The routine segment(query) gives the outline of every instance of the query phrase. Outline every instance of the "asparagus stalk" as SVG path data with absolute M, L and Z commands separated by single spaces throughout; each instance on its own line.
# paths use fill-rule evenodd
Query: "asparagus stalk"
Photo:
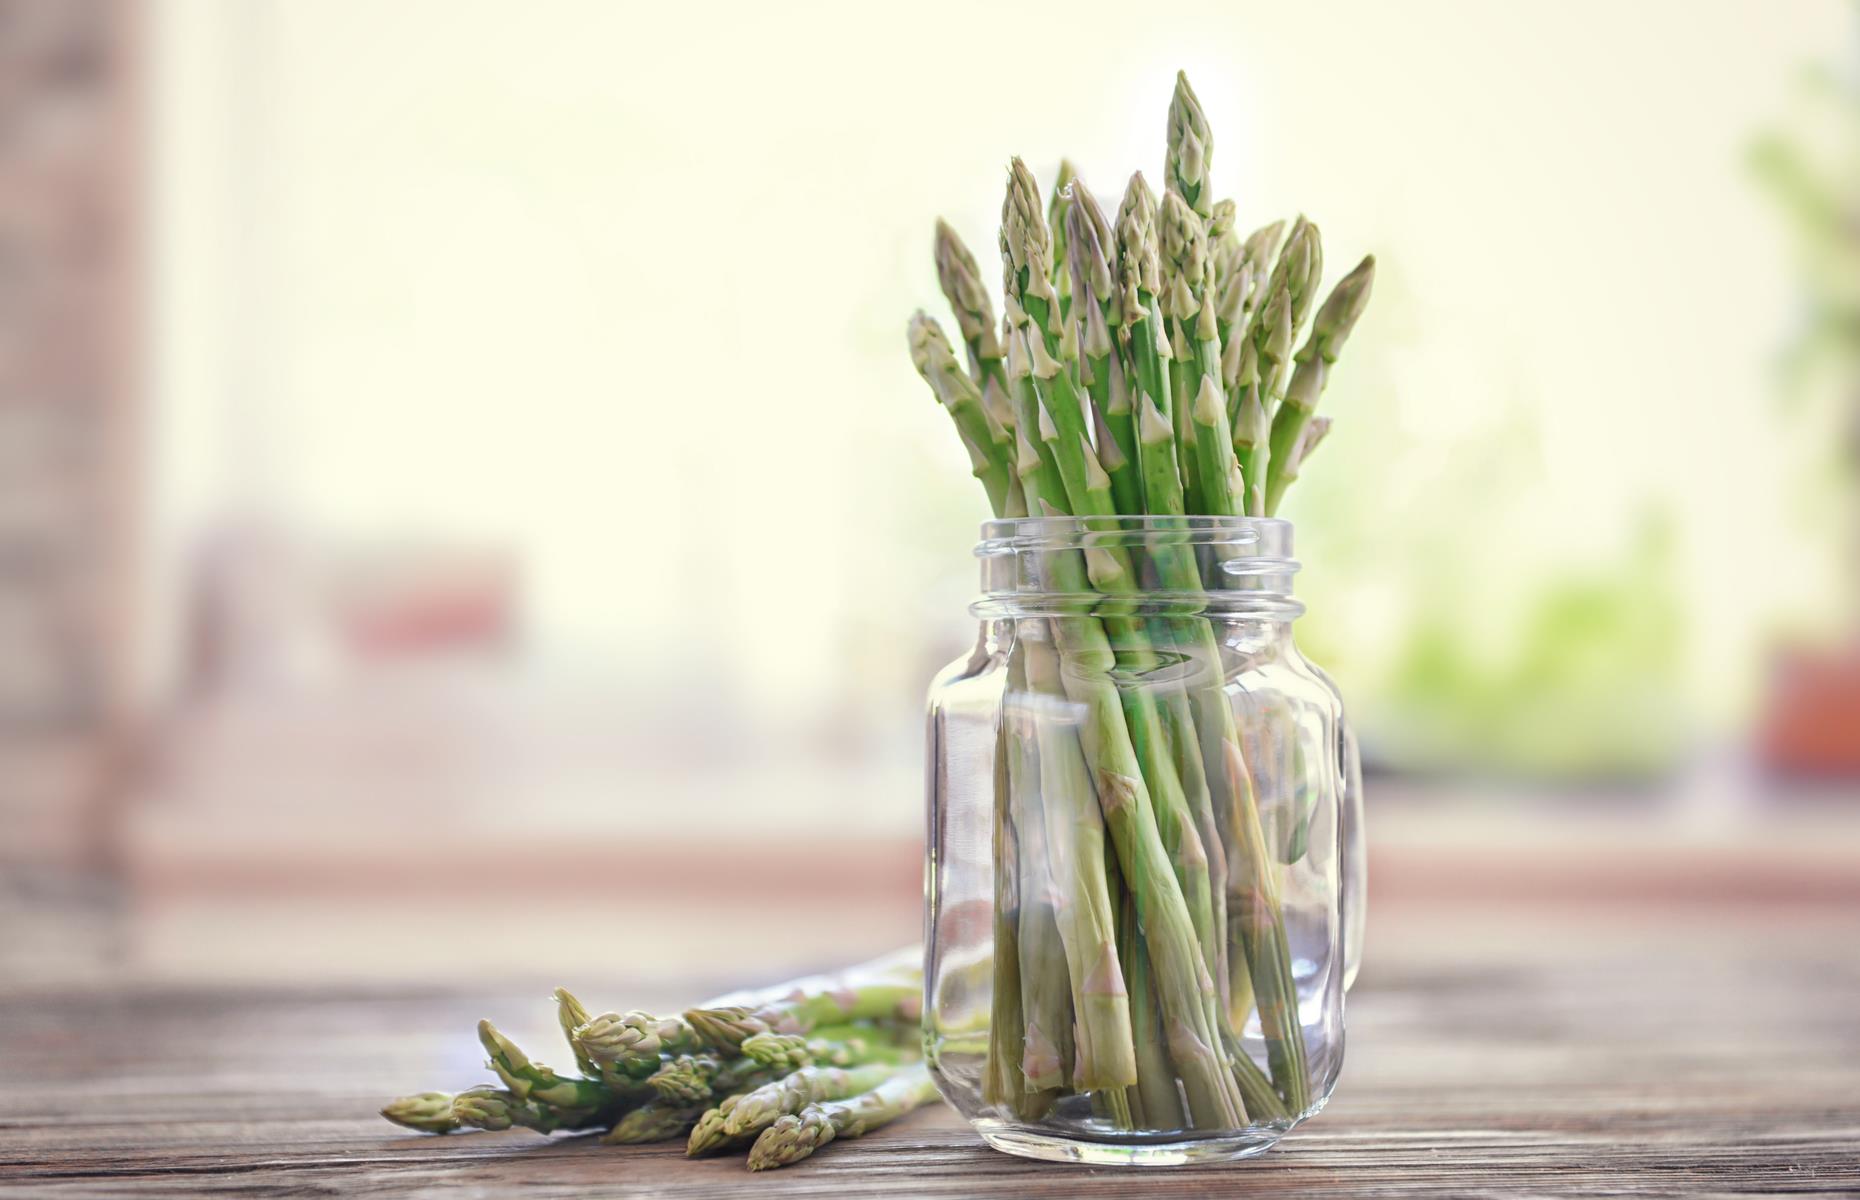
M 599 1076 L 598 1067 L 576 1036 L 576 1031 L 590 1020 L 590 1015 L 583 1003 L 565 988 L 557 987 L 553 994 L 557 1004 L 558 1020 L 577 1063 L 578 1070 L 585 1076 Z
M 1241 510 L 1234 480 L 1237 470 L 1221 377 L 1221 352 L 1206 241 L 1197 218 L 1180 196 L 1172 193 L 1164 200 L 1162 225 L 1164 254 L 1174 267 L 1168 274 L 1173 280 L 1164 308 L 1186 339 L 1192 329 L 1193 355 L 1186 363 L 1178 359 L 1178 368 L 1191 381 L 1187 394 L 1193 395 L 1193 405 L 1185 421 L 1178 417 L 1178 433 L 1186 427 L 1194 478 L 1201 493 L 1201 511 L 1217 514 L 1238 514 Z
M 797 1114 L 810 1104 L 842 1099 L 862 1094 L 881 1085 L 900 1072 L 899 1068 L 880 1063 L 849 1069 L 821 1067 L 801 1069 L 752 1091 L 733 1097 L 724 1113 L 723 1132 L 728 1139 L 754 1136 L 784 1115 Z
M 738 1003 L 716 1003 L 687 1011 L 683 1017 L 697 1035 L 710 1048 L 735 1054 L 746 1039 L 761 1032 L 806 1033 L 817 1027 L 860 1021 L 892 1021 L 916 1023 L 922 1014 L 921 972 L 895 962 L 879 961 L 833 975 L 800 980 Z
M 563 1109 L 522 1098 L 507 1090 L 489 1087 L 477 1087 L 458 1094 L 452 1101 L 452 1115 L 459 1126 L 499 1132 L 516 1126 L 526 1128 L 545 1134 L 563 1130 L 572 1131 L 594 1128 L 608 1124 L 612 1119 L 611 1112 L 599 1109 Z
M 1018 1112 L 1026 1105 L 1028 1094 L 1021 1068 L 1025 1042 L 1019 962 L 1018 919 L 1019 910 L 1018 839 L 1013 823 L 1017 806 L 1015 786 L 1023 757 L 1018 733 L 1011 735 L 1006 711 L 998 722 L 994 782 L 995 795 L 991 850 L 994 867 L 994 912 L 993 979 L 988 1047 L 981 1090 L 985 1102 Z M 1016 650 L 1010 660 L 1009 690 L 1012 695 L 1016 674 L 1024 677 L 1023 654 Z
M 967 348 L 972 380 L 981 388 L 992 378 L 999 382 L 1004 378 L 1004 352 L 996 332 L 993 308 L 974 257 L 951 226 L 939 218 L 936 224 L 934 249 L 936 268 L 940 286 L 956 319 Z
M 1297 353 L 1297 366 L 1283 404 L 1273 419 L 1271 435 L 1272 458 L 1281 465 L 1267 477 L 1263 508 L 1267 516 L 1274 512 L 1297 471 L 1295 450 L 1328 380 L 1329 368 L 1335 363 L 1344 344 L 1367 305 L 1374 281 L 1375 259 L 1369 255 L 1336 285 L 1316 315 L 1309 339 Z M 1307 454 L 1314 442 L 1302 448 Z
M 1266 506 L 1266 515 L 1274 516 L 1277 500 L 1298 476 L 1304 460 L 1327 435 L 1333 419 L 1323 416 L 1312 416 L 1291 451 L 1281 462 L 1279 475 L 1270 478 Z M 1271 478 L 1276 478 L 1279 482 L 1276 496 L 1270 489 Z
M 756 1172 L 788 1165 L 806 1158 L 832 1140 L 858 1138 L 936 1099 L 937 1092 L 925 1068 L 913 1067 L 900 1072 L 871 1090 L 848 1099 L 807 1105 L 800 1113 L 780 1117 L 759 1135 L 749 1154 L 748 1167 Z
M 1256 516 L 1265 516 L 1266 487 L 1269 476 L 1270 425 L 1277 407 L 1286 364 L 1291 354 L 1293 331 L 1291 292 L 1282 286 L 1263 311 L 1256 343 L 1257 375 L 1243 409 L 1244 419 L 1248 422 L 1250 443 L 1243 469 L 1246 483 L 1246 513 Z
M 914 366 L 949 413 L 972 456 L 974 476 L 983 484 L 993 510 L 998 514 L 1012 514 L 1016 508 L 1024 510 L 1013 468 L 1013 444 L 1008 430 L 989 414 L 980 390 L 959 365 L 939 325 L 919 309 L 913 316 L 907 329 Z
M 1126 891 L 1121 908 L 1121 926 L 1128 931 L 1122 943 L 1127 946 L 1127 984 L 1130 991 L 1130 1009 L 1137 1060 L 1138 1076 L 1131 1107 L 1141 1111 L 1143 1127 L 1153 1130 L 1173 1130 L 1188 1126 L 1163 1033 L 1147 947 L 1138 927 L 1135 897 Z
M 598 1081 L 561 1076 L 541 1063 L 535 1062 L 487 1020 L 480 1020 L 478 1027 L 480 1040 L 489 1056 L 488 1066 L 516 1097 L 568 1109 L 599 1109 L 613 1103 L 613 1091 Z
M 1115 232 L 1088 188 L 1077 178 L 1072 183 L 1073 202 L 1067 213 L 1069 270 L 1074 296 L 1073 314 L 1079 327 L 1079 372 L 1092 406 L 1099 458 L 1110 477 L 1116 510 L 1128 513 L 1141 511 L 1142 499 L 1130 389 L 1116 341 L 1124 313 L 1117 299 L 1117 283 L 1112 260 L 1115 253 Z
M 1172 407 L 1167 364 L 1171 351 L 1160 314 L 1158 295 L 1162 286 L 1154 199 L 1140 172 L 1132 175 L 1120 207 L 1116 236 L 1124 350 L 1129 369 L 1133 405 L 1140 432 L 1144 401 L 1157 408 L 1168 423 Z M 1146 507 L 1155 512 L 1155 504 L 1147 497 L 1147 489 L 1160 464 L 1145 459 L 1146 452 L 1152 455 L 1160 448 L 1152 443 L 1147 450 L 1140 435 L 1138 439 L 1139 475 L 1146 489 Z M 1169 473 L 1176 474 L 1173 443 L 1167 445 Z M 1179 477 L 1173 491 L 1180 492 Z
M 1079 1090 L 1109 1090 L 1117 1120 L 1128 1126 L 1130 1114 L 1122 1108 L 1122 1088 L 1137 1082 L 1127 995 L 1116 946 L 1114 912 L 1106 880 L 1104 825 L 1069 710 L 1054 657 L 1041 655 L 1036 661 L 1049 673 L 1034 682 L 1034 697 L 1046 711 L 1037 716 L 1041 774 L 1049 796 L 1044 808 L 1048 870 L 1064 898 L 1056 913 L 1067 965 L 1077 1029 L 1073 1086 Z M 1075 802 L 1062 804 L 1050 798 L 1054 791 L 1063 791 Z
M 1072 203 L 1071 186 L 1078 174 L 1069 160 L 1062 158 L 1051 190 L 1047 214 L 1047 224 L 1051 248 L 1049 270 L 1057 300 L 1058 314 L 1062 320 L 1071 320 L 1072 288 L 1068 263 L 1068 217 Z
M 1029 1093 L 1055 1093 L 1068 1086 L 1074 1059 L 1074 1009 L 1064 938 L 1058 920 L 1064 901 L 1060 890 L 1075 881 L 1057 876 L 1049 869 L 1045 810 L 1049 804 L 1069 804 L 1077 799 L 1064 793 L 1064 780 L 1048 778 L 1041 742 L 1048 740 L 1027 712 L 1014 717 L 1020 726 L 1021 784 L 1015 791 L 1021 901 L 1019 939 L 1025 1032 L 1021 1070 Z

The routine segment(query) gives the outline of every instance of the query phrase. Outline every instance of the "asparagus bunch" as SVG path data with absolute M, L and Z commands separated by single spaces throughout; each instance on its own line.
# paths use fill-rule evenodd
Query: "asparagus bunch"
M 394 1099 L 381 1115 L 403 1127 L 430 1133 L 525 1128 L 540 1132 L 607 1130 L 602 1140 L 613 1145 L 663 1141 L 690 1134 L 693 1157 L 733 1143 L 746 1144 L 779 1120 L 830 1102 L 852 1105 L 862 1115 L 860 1133 L 933 1098 L 933 1090 L 899 1087 L 896 1080 L 928 1080 L 917 1058 L 922 977 L 915 948 L 835 975 L 814 977 L 710 1002 L 684 1016 L 663 1017 L 640 1011 L 593 1014 L 566 988 L 554 992 L 559 1022 L 577 1063 L 578 1075 L 563 1074 L 533 1059 L 489 1021 L 479 1022 L 478 1035 L 498 1084 L 455 1093 L 425 1092 Z M 782 1164 L 770 1158 L 756 1168 Z
M 1213 624 L 1205 617 L 1144 610 L 1146 588 L 1188 597 L 1222 585 L 1211 557 L 1162 534 L 1141 552 L 1122 547 L 1050 552 L 1038 566 L 1051 592 L 1100 598 L 1080 613 L 1018 620 L 1009 655 L 995 770 L 995 983 L 982 1097 L 1016 1119 L 1034 1119 L 1066 1094 L 1087 1095 L 1093 1116 L 1123 1129 L 1225 1128 L 1295 1119 L 1310 1105 L 1305 1046 L 1279 894 L 1283 854 L 1269 851 Z M 946 222 L 936 226 L 937 275 L 968 347 L 966 367 L 932 318 L 919 311 L 909 325 L 912 360 L 956 425 L 997 517 L 1158 518 L 1158 529 L 1196 515 L 1270 517 L 1331 423 L 1313 412 L 1373 286 L 1373 258 L 1350 271 L 1318 305 L 1323 256 L 1317 226 L 1302 218 L 1240 234 L 1235 204 L 1213 193 L 1209 121 L 1181 74 L 1168 114 L 1163 196 L 1159 202 L 1140 172 L 1130 178 L 1114 222 L 1068 163 L 1048 205 L 1022 160 L 1010 164 L 1000 233 L 1005 321 L 999 334 L 972 255 Z M 798 1117 L 767 1130 L 770 1162 L 807 1140 Z M 1258 1020 L 1266 1069 L 1249 1055 L 1242 1035 Z

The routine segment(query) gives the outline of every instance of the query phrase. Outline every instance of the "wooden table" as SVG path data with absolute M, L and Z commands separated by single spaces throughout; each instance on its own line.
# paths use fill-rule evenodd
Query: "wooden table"
M 545 981 L 506 981 L 492 988 L 235 989 L 124 983 L 0 992 L 0 1196 L 230 1195 L 687 1196 L 835 1194 L 869 1196 L 1274 1194 L 1301 1198 L 1435 1194 L 1495 1196 L 1860 1195 L 1860 916 L 1844 907 L 1767 911 L 1692 905 L 1682 914 L 1588 908 L 1569 913 L 1426 911 L 1378 920 L 1369 964 L 1349 1003 L 1350 1049 L 1332 1106 L 1263 1158 L 1226 1166 L 1145 1171 L 1041 1165 L 987 1151 L 948 1110 L 931 1111 L 785 1171 L 749 1177 L 738 1159 L 685 1161 L 676 1147 L 625 1149 L 519 1132 L 438 1137 L 406 1135 L 373 1116 L 385 1095 L 428 1087 L 457 1088 L 482 1080 L 471 1023 L 490 1014 L 539 1051 L 555 1041 Z M 647 984 L 639 1003 L 671 1004 L 712 987 L 711 979 Z M 617 978 L 585 992 L 602 1002 Z

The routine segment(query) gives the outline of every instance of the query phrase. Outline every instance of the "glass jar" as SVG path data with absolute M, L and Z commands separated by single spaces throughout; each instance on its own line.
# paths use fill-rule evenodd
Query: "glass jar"
M 1291 524 L 1275 519 L 1196 517 L 1000 519 L 983 527 L 979 641 L 935 682 L 929 704 L 925 1043 L 927 1059 L 944 1095 L 995 1148 L 1029 1157 L 1099 1163 L 1177 1163 L 1241 1157 L 1263 1151 L 1326 1102 L 1342 1064 L 1343 999 L 1361 943 L 1363 883 L 1359 769 L 1337 689 L 1293 645 Z

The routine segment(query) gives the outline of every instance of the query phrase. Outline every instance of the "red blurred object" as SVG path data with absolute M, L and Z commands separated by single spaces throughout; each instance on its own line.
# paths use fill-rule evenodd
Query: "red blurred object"
M 507 645 L 514 627 L 514 570 L 501 556 L 431 553 L 390 564 L 386 569 L 365 569 L 342 581 L 337 602 L 338 622 L 345 643 L 361 659 L 377 659 L 455 650 L 494 649 Z
M 1778 773 L 1806 777 L 1860 779 L 1860 642 L 1839 651 L 1791 649 L 1779 654 L 1772 681 L 1768 708 L 1760 734 L 1760 751 L 1765 765 Z

